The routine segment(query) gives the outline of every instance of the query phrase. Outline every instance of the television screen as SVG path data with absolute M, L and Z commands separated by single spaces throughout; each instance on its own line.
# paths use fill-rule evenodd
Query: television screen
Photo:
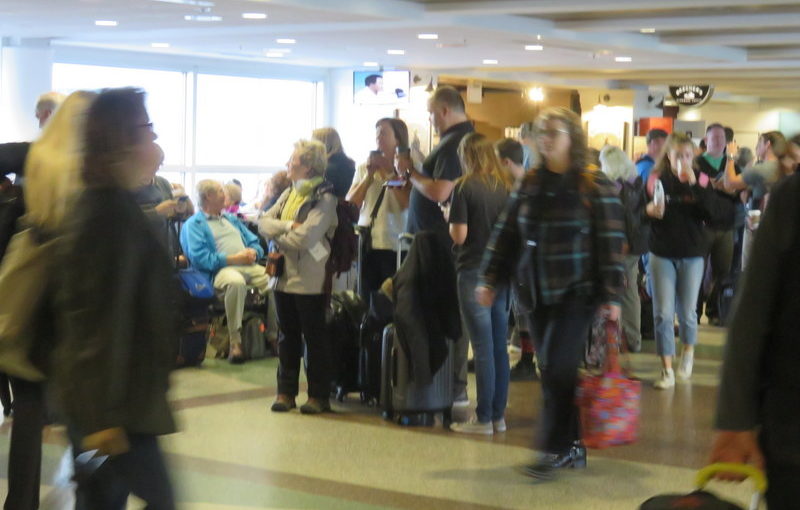
M 410 85 L 410 71 L 354 71 L 354 103 L 360 105 L 389 105 L 408 102 Z

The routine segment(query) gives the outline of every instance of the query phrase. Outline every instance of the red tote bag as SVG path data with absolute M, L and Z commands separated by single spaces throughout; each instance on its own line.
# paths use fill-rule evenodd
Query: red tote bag
M 606 320 L 607 350 L 605 366 L 602 375 L 587 374 L 582 376 L 579 383 L 576 398 L 580 413 L 582 439 L 587 447 L 598 449 L 635 442 L 638 437 L 641 391 L 641 381 L 631 378 L 621 370 L 619 360 L 620 340 L 619 323 Z

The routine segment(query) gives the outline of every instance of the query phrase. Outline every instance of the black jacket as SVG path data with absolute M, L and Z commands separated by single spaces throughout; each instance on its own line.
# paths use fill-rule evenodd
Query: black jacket
M 412 379 L 422 385 L 430 383 L 448 355 L 447 341 L 459 339 L 461 332 L 455 268 L 450 251 L 440 240 L 435 232 L 427 231 L 416 235 L 405 261 L 393 279 L 393 298 L 395 305 L 394 321 L 399 340 L 412 365 Z
M 719 224 L 728 222 L 732 225 L 734 214 L 734 204 L 712 188 L 710 183 L 705 187 L 701 186 L 699 172 L 695 171 L 698 182 L 692 186 L 682 182 L 670 171 L 664 171 L 660 177 L 666 196 L 666 210 L 662 219 L 651 219 L 650 251 L 659 257 L 671 258 L 703 257 L 708 254 L 710 239 L 707 234 L 706 225 L 710 223 Z M 651 174 L 651 178 L 656 178 L 655 174 Z
M 800 382 L 797 375 L 797 366 L 800 359 L 800 337 L 796 331 L 800 312 L 800 188 L 800 175 L 793 175 L 774 189 L 758 230 L 747 267 L 737 292 L 732 320 L 729 328 L 717 411 L 716 428 L 724 430 L 751 430 L 761 426 L 761 445 L 769 461 L 800 466 Z
M 82 436 L 113 427 L 121 427 L 130 433 L 157 435 L 174 432 L 175 426 L 167 400 L 168 378 L 176 360 L 177 328 L 172 312 L 176 305 L 176 285 L 170 259 L 130 192 L 113 188 L 94 188 L 84 192 L 75 206 L 76 216 L 68 230 L 59 264 L 62 268 L 58 306 L 60 334 L 57 356 L 54 365 L 55 383 L 67 420 Z
M 27 142 L 17 142 L 13 143 L 6 143 L 0 144 L 0 175 L 16 174 L 18 176 L 23 175 L 24 165 L 31 143 Z
M 353 160 L 349 158 L 342 152 L 338 152 L 329 157 L 325 175 L 326 180 L 332 184 L 334 188 L 334 193 L 339 199 L 344 199 L 351 186 L 355 171 L 355 164 Z
M 694 167 L 707 175 L 713 180 L 720 178 L 724 175 L 727 164 L 727 157 L 723 157 L 722 161 L 719 168 L 715 168 L 701 155 L 694 159 Z M 733 230 L 736 214 L 734 216 L 716 221 L 709 221 L 707 224 L 708 229 L 714 231 L 724 231 Z M 717 190 L 716 192 L 720 197 L 730 201 L 735 212 L 737 208 L 742 206 L 741 202 L 737 194 L 733 195 Z M 741 172 L 737 164 L 735 166 L 737 175 Z

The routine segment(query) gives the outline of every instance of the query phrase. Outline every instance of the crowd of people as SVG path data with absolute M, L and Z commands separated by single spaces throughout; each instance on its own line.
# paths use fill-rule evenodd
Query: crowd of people
M 297 142 L 284 170 L 270 177 L 250 219 L 242 217 L 242 184 L 202 180 L 196 184 L 197 210 L 183 188 L 155 175 L 164 158 L 146 110 L 143 91 L 130 88 L 43 96 L 36 110 L 43 134 L 33 143 L 0 145 L 0 169 L 23 182 L 25 211 L 0 268 L 0 287 L 24 237 L 35 248 L 55 240 L 63 272 L 42 266 L 44 284 L 32 303 L 37 325 L 26 344 L 27 373 L 0 361 L 0 367 L 9 374 L 14 398 L 6 509 L 37 508 L 47 389 L 54 392 L 58 418 L 67 424 L 79 473 L 92 469 L 79 454 L 93 450 L 106 457 L 104 469 L 78 479 L 77 508 L 122 509 L 130 492 L 157 509 L 174 509 L 174 496 L 156 437 L 176 430 L 166 395 L 177 337 L 175 259 L 180 252 L 213 286 L 226 310 L 230 363 L 243 363 L 242 320 L 248 289 L 271 295 L 279 328 L 276 413 L 296 409 L 301 362 L 304 358 L 309 397 L 299 411 L 310 415 L 329 411 L 335 357 L 326 318 L 331 275 L 328 263 L 339 218 L 336 205 L 343 199 L 359 208 L 358 227 L 370 239 L 359 262 L 359 290 L 366 299 L 396 272 L 400 234 L 431 232 L 435 242 L 451 250 L 463 333 L 452 341 L 453 406 L 468 406 L 468 345 L 473 347 L 477 402 L 474 417 L 451 425 L 453 432 L 490 435 L 506 431 L 505 413 L 510 381 L 541 378 L 542 397 L 536 459 L 522 470 L 538 480 L 552 479 L 560 469 L 587 466 L 574 394 L 592 323 L 598 316 L 619 324 L 628 346 L 637 351 L 642 344 L 640 278 L 653 303 L 656 349 L 662 368 L 654 387 L 663 391 L 692 376 L 698 325 L 703 311 L 711 324 L 731 323 L 713 458 L 754 462 L 770 477 L 770 508 L 786 508 L 800 469 L 796 411 L 786 413 L 784 406 L 795 398 L 794 362 L 799 356 L 790 320 L 800 312 L 796 264 L 786 263 L 799 250 L 796 169 L 800 163 L 800 142 L 775 131 L 760 134 L 754 157 L 735 143 L 732 129 L 710 123 L 701 152 L 687 135 L 654 129 L 647 134 L 647 151 L 634 163 L 620 147 L 605 146 L 593 165 L 580 117 L 566 108 L 551 108 L 521 127 L 520 138 L 493 142 L 473 129 L 459 91 L 443 85 L 432 94 L 427 108 L 440 141 L 422 162 L 410 154 L 408 126 L 399 118 L 382 118 L 375 123 L 376 148 L 360 166 L 346 155 L 336 129 L 324 128 Z M 748 266 L 740 283 L 738 308 L 727 316 L 720 304 L 721 289 Z M 521 346 L 521 360 L 511 369 L 507 354 L 510 324 Z M 675 314 L 682 351 L 675 371 Z

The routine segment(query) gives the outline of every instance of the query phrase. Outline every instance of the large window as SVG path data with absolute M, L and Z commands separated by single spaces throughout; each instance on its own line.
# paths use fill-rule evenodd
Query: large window
M 225 182 L 235 179 L 242 181 L 245 201 L 251 201 L 260 194 L 264 181 L 274 172 L 284 167 L 293 149 L 293 143 L 300 138 L 310 138 L 312 130 L 321 122 L 322 84 L 310 81 L 282 80 L 182 72 L 58 63 L 53 66 L 53 89 L 65 93 L 77 90 L 95 90 L 100 88 L 134 86 L 147 91 L 147 108 L 165 155 L 165 165 L 160 174 L 172 182 L 183 184 L 191 192 L 198 181 L 204 178 L 212 178 Z
M 78 90 L 94 90 L 103 88 L 132 86 L 144 89 L 147 93 L 147 108 L 156 133 L 159 137 L 158 142 L 165 152 L 165 165 L 186 165 L 185 159 L 186 73 L 177 72 L 108 67 L 57 63 L 53 67 L 53 89 L 65 93 L 69 93 Z
M 315 112 L 316 92 L 314 83 L 298 81 L 275 80 L 199 74 L 197 80 L 197 165 L 221 165 L 275 167 L 282 167 L 291 155 L 293 143 L 300 138 L 310 138 L 315 122 Z

